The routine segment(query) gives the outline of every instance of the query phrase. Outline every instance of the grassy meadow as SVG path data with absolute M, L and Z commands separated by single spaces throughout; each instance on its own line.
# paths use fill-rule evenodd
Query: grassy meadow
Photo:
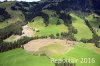
M 77 40 L 80 40 L 84 38 L 85 39 L 91 39 L 92 37 L 92 33 L 90 29 L 88 27 L 83 20 L 74 14 L 71 13 L 70 15 L 72 16 L 72 25 L 76 30 L 77 28 L 77 32 L 79 33 L 75 34 L 74 35 Z
M 36 32 L 35 35 L 42 36 L 48 36 L 52 34 L 55 35 L 58 33 L 64 32 L 68 32 L 68 27 L 64 25 L 62 20 L 60 20 L 61 24 L 60 25 L 56 25 L 57 21 L 57 17 L 50 18 L 50 22 L 48 26 L 45 26 L 45 22 L 44 24 L 43 19 L 42 17 L 36 17 L 34 20 L 34 22 L 30 22 L 29 21 L 28 26 L 39 30 L 39 32 Z M 56 19 L 53 19 L 54 18 Z M 52 21 L 51 22 L 51 20 L 52 20 Z M 53 22 L 53 20 L 54 20 L 54 21 Z
M 98 66 L 100 65 L 99 60 L 100 62 L 100 49 L 94 46 L 94 44 L 87 44 L 87 45 L 83 43 L 80 42 L 80 43 L 72 48 L 69 52 L 64 52 L 66 53 L 60 54 L 60 53 L 61 50 L 59 49 L 63 49 L 63 46 L 62 46 L 58 44 L 53 45 L 55 46 L 49 45 L 51 46 L 44 47 L 44 50 L 48 51 L 49 54 L 51 51 L 55 52 L 59 52 L 59 53 L 55 54 L 52 56 L 50 56 L 50 58 L 57 59 L 61 59 L 65 58 L 66 60 L 71 59 L 75 61 L 77 59 L 76 65 L 79 66 Z M 0 53 L 0 66 L 24 66 L 22 65 L 27 66 L 54 66 L 54 62 L 53 64 L 50 59 L 46 56 L 38 56 L 34 55 L 31 53 L 27 52 L 24 50 L 20 48 L 16 48 L 18 49 L 11 50 L 6 52 Z M 85 63 L 85 60 L 82 64 L 82 58 L 85 59 L 87 58 L 88 59 Z M 89 60 L 90 57 L 90 62 Z
M 10 17 L 2 22 L 0 22 L 0 43 L 0 66 L 56 66 L 52 61 L 51 63 L 51 59 L 60 60 L 58 59 L 62 60 L 64 59 L 69 60 L 74 62 L 75 61 L 76 66 L 100 66 L 100 48 L 98 48 L 96 47 L 97 43 L 95 40 L 94 42 L 95 37 L 99 38 L 98 37 L 94 35 L 94 39 L 93 34 L 89 27 L 86 24 L 83 19 L 79 17 L 72 12 L 67 12 L 67 9 L 65 9 L 65 7 L 60 9 L 61 10 L 56 11 L 52 10 L 47 10 L 46 7 L 49 7 L 47 8 L 54 6 L 54 7 L 58 6 L 61 6 L 62 8 L 62 3 L 66 2 L 64 1 L 63 0 L 61 4 L 58 3 L 53 3 L 51 4 L 47 2 L 46 3 L 38 2 L 39 3 L 34 2 L 30 3 L 32 2 L 25 3 L 27 2 L 19 2 L 19 4 L 16 2 L 8 2 L 0 3 L 0 8 L 4 8 L 6 12 L 8 12 L 11 17 Z M 89 22 L 89 23 L 96 32 L 99 37 L 100 35 L 100 17 L 94 13 L 85 17 Z M 69 16 L 70 14 L 72 21 L 72 25 L 68 24 L 68 26 L 65 25 L 63 20 L 61 20 L 64 18 L 66 21 L 67 23 L 70 20 Z M 93 37 L 93 40 L 89 41 L 95 43 L 82 43 L 87 40 L 84 39 L 92 39 Z M 48 15 L 49 19 L 47 19 L 48 25 L 44 20 L 46 19 L 42 18 L 46 16 Z M 83 10 L 83 8 L 82 7 L 79 14 L 86 16 L 84 15 L 86 14 L 81 14 L 81 10 Z M 37 13 L 42 14 L 42 16 L 38 16 L 37 17 Z M 29 38 L 26 34 L 31 35 L 31 34 L 33 35 Z M 34 17 L 32 21 L 30 17 Z M 79 41 L 83 38 L 83 42 Z M 52 38 L 52 36 L 53 35 L 56 37 Z M 68 8 L 69 10 L 73 10 L 70 8 Z M 26 22 L 30 20 L 32 22 Z M 71 27 L 74 30 L 70 30 Z M 38 40 L 39 38 L 39 42 L 34 40 Z M 98 45 L 99 47 L 100 40 L 99 41 Z M 39 11 L 41 8 L 42 12 Z M 66 11 L 67 13 L 68 14 L 64 13 L 64 12 Z M 67 15 L 61 16 L 64 14 L 66 14 Z M 73 38 L 73 33 L 75 33 L 74 36 Z M 62 18 L 60 20 L 60 15 Z M 47 39 L 43 41 L 42 41 L 43 39 Z M 58 12 L 59 12 L 59 14 L 55 13 Z M 14 8 L 15 10 L 11 9 Z M 65 19 L 66 17 L 68 20 Z M 21 38 L 21 36 L 23 37 L 24 38 Z M 80 5 L 79 9 L 81 7 Z M 26 33 L 24 32 L 25 30 L 26 32 Z M 88 6 L 87 4 L 86 7 Z M 22 40 L 17 40 L 20 39 Z M 58 40 L 53 40 L 56 39 Z M 26 45 L 27 47 L 24 46 Z M 67 6 L 66 4 L 65 6 Z M 58 7 L 58 9 L 60 8 Z M 50 9 L 52 9 L 51 7 Z M 62 10 L 64 9 L 64 11 Z M 36 11 L 36 15 L 35 13 Z M 4 16 L 6 16 L 5 14 Z M 68 32 L 68 36 L 67 34 Z M 24 37 L 22 36 L 26 36 Z M 34 47 L 35 45 L 35 49 Z M 40 6 L 42 7 L 39 7 Z M 69 34 L 70 33 L 72 34 Z M 63 41 L 60 41 L 61 40 Z M 6 43 L 7 42 L 9 43 Z
M 93 27 L 96 32 L 99 37 L 100 35 L 100 31 L 99 27 L 100 23 L 99 20 L 100 22 L 100 18 L 97 14 L 94 13 L 86 17 L 86 18 L 89 22 L 92 27 Z M 93 16 L 99 17 L 98 19 Z
M 87 44 L 81 43 L 79 45 L 76 46 L 71 50 L 69 52 L 65 53 L 63 55 L 58 55 L 53 57 L 53 58 L 55 58 L 55 59 L 62 59 L 65 58 L 66 60 L 71 59 L 72 61 L 76 61 L 76 66 L 99 66 L 100 64 L 99 61 L 100 61 L 100 49 L 95 47 L 94 44 L 85 45 Z M 85 59 L 85 61 L 82 60 L 82 59 Z M 89 46 L 91 46 L 90 48 Z M 96 50 L 94 51 L 94 50 Z M 99 52 L 97 53 L 97 52 Z M 88 47 L 89 47 L 89 48 Z M 77 61 L 76 60 L 77 60 Z
M 0 53 L 0 66 L 54 66 L 54 64 L 50 62 L 50 60 L 45 56 L 35 56 L 30 53 L 29 53 L 22 49 L 20 48 L 18 48 L 16 49 L 2 53 Z

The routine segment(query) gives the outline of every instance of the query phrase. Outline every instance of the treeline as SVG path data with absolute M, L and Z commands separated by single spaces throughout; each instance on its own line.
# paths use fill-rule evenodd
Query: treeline
M 12 49 L 18 48 L 22 47 L 20 48 L 24 48 L 23 45 L 32 40 L 40 39 L 49 38 L 46 36 L 41 36 L 29 37 L 25 36 L 21 38 L 16 41 L 12 42 L 10 42 L 0 41 L 0 52 L 4 52 Z
M 34 40 L 33 39 L 32 37 L 22 37 L 22 38 L 18 40 L 13 42 L 14 43 L 10 42 L 1 42 L 0 45 L 0 52 L 8 51 L 9 50 L 21 47 L 23 48 L 23 44 L 24 44 L 30 41 L 30 40 Z
M 24 37 L 21 38 L 16 41 L 12 42 L 7 42 L 0 40 L 0 52 L 4 52 L 12 49 L 18 48 L 22 47 L 20 48 L 24 48 L 23 45 L 32 40 L 40 39 L 47 38 L 47 36 L 41 36 L 29 37 L 24 36 Z
M 0 52 L 2 52 L 7 51 L 13 49 L 18 48 L 22 47 L 20 48 L 24 48 L 23 45 L 32 40 L 40 39 L 44 39 L 50 37 L 48 38 L 55 39 L 66 39 L 66 38 L 70 40 L 74 40 L 75 41 L 74 35 L 68 34 L 70 33 L 62 32 L 60 33 L 58 33 L 55 35 L 52 34 L 48 36 L 42 36 L 28 37 L 21 37 L 23 38 L 16 40 L 18 41 L 10 42 L 6 42 L 1 40 L 0 43 Z
M 18 48 L 22 47 L 20 48 L 24 48 L 23 45 L 32 40 L 40 39 L 47 38 L 49 37 L 45 36 L 41 36 L 29 37 L 24 36 L 24 37 L 21 38 L 16 41 L 12 42 L 6 42 L 1 40 L 0 43 L 0 52 L 4 52 L 12 49 Z
M 23 22 L 18 21 L 18 22 L 12 24 L 2 29 L 0 29 L 0 40 L 3 40 L 7 38 L 13 34 L 16 35 L 21 35 L 22 33 L 22 25 L 25 23 Z

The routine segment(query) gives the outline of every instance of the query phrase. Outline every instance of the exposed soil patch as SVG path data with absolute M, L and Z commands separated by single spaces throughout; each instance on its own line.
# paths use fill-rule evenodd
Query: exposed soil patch
M 32 37 L 33 35 L 33 30 L 28 26 L 27 25 L 23 26 L 23 28 L 21 38 L 23 36 Z
M 60 48 L 58 49 L 64 51 L 68 50 L 68 48 L 73 46 L 77 43 L 75 41 L 71 41 L 58 39 L 36 39 L 38 40 L 33 40 L 24 45 L 24 49 L 27 51 L 32 52 L 40 51 L 41 49 L 42 48 L 50 45 L 54 46 L 55 44 L 58 45 L 62 46 L 64 48 Z

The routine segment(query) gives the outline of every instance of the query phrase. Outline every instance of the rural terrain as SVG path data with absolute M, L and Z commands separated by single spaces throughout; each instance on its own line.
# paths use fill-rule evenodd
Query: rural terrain
M 42 1 L 34 2 L 28 2 L 20 1 L 22 2 L 16 1 L 8 1 L 0 2 L 0 66 L 100 66 L 100 6 L 100 1 L 98 0 L 40 0 Z

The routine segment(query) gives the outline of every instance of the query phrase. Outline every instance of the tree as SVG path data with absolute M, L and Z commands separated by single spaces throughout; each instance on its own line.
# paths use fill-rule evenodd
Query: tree
M 55 36 L 52 34 L 48 36 L 52 39 L 55 39 Z
M 58 32 L 56 35 L 56 38 L 60 38 L 58 37 L 60 36 Z
M 55 35 L 59 37 L 59 33 L 58 33 Z
M 100 42 L 96 42 L 98 43 L 95 43 L 95 46 L 99 48 L 100 48 Z
M 61 24 L 60 20 L 58 20 L 56 25 L 60 25 Z
M 83 38 L 79 41 L 86 43 L 88 42 L 88 39 L 85 39 Z

